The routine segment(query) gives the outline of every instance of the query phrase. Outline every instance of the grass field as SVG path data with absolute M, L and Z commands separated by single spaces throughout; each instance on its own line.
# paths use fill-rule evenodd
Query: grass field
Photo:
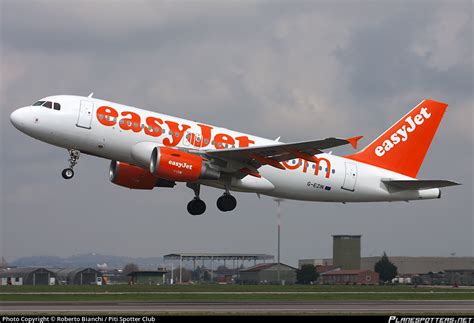
M 167 285 L 158 286 L 142 285 L 112 285 L 108 286 L 0 286 L 0 301 L 150 301 L 299 301 L 322 300 L 474 300 L 474 289 L 452 288 L 443 288 L 404 286 L 328 286 L 294 285 L 290 286 L 260 285 L 256 286 L 248 285 Z

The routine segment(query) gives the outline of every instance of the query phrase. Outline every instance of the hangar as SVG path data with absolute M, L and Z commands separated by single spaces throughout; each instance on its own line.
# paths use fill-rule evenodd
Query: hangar
M 44 268 L 32 267 L 30 268 L 15 268 L 8 270 L 0 271 L 0 285 L 45 285 L 54 284 L 56 274 L 52 271 Z
M 97 278 L 103 276 L 100 272 L 92 268 L 58 268 L 56 269 L 51 269 L 51 271 L 55 273 L 58 283 L 58 284 L 77 285 L 88 285 L 97 283 Z
M 134 271 L 130 272 L 127 276 L 130 276 L 130 284 L 143 284 L 154 285 L 165 284 L 165 274 L 168 272 L 165 270 L 158 270 L 154 271 L 148 270 L 150 271 Z
M 240 275 L 237 283 L 246 284 L 296 284 L 296 271 L 297 269 L 285 264 L 281 263 L 264 263 L 249 268 L 243 269 L 239 271 Z

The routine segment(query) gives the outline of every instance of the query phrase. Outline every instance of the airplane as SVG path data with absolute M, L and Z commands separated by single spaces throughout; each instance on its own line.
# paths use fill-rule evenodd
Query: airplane
M 80 154 L 87 154 L 111 160 L 108 177 L 112 183 L 131 189 L 150 190 L 154 188 L 171 188 L 181 181 L 194 191 L 194 198 L 186 205 L 190 215 L 202 215 L 207 206 L 200 196 L 201 184 L 224 190 L 223 195 L 217 199 L 217 208 L 225 213 L 235 209 L 237 202 L 231 191 L 256 193 L 282 199 L 330 202 L 367 202 L 420 200 L 441 198 L 440 188 L 461 184 L 446 180 L 421 180 L 416 177 L 448 104 L 426 99 L 420 103 L 371 143 L 358 152 L 344 156 L 338 156 L 322 151 L 336 147 L 349 144 L 355 149 L 362 136 L 347 138 L 330 138 L 290 143 L 267 139 L 202 123 L 196 122 L 95 98 L 92 93 L 88 96 L 59 95 L 46 97 L 28 106 L 17 109 L 10 116 L 11 123 L 20 131 L 43 142 L 67 149 L 69 156 L 69 166 L 61 172 L 64 179 L 72 179 Z

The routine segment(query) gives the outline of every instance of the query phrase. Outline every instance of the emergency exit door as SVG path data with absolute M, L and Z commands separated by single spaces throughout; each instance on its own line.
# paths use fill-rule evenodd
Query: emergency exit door
M 351 191 L 354 191 L 357 177 L 357 168 L 356 164 L 348 163 L 346 161 L 345 166 L 345 176 L 342 188 L 343 189 Z

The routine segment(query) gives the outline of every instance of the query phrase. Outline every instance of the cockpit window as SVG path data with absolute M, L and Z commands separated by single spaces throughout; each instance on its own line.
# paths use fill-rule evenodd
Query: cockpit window
M 59 110 L 61 109 L 61 105 L 60 104 L 56 102 L 46 101 L 38 101 L 34 103 L 33 106 L 42 106 L 50 109 Z

